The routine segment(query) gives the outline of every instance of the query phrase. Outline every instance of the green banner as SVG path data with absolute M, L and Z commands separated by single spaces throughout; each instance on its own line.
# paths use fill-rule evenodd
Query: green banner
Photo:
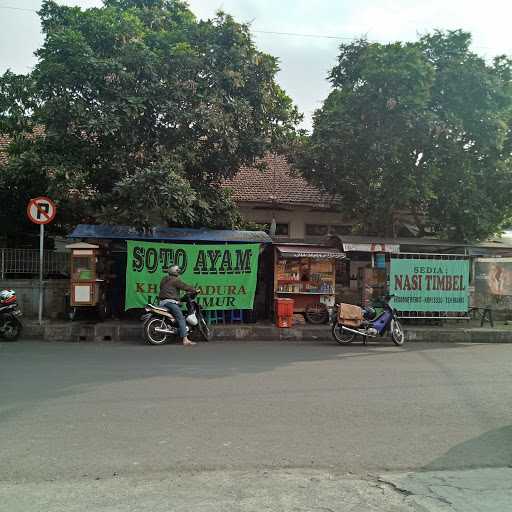
M 174 264 L 179 265 L 183 272 L 181 276 L 182 280 L 200 291 L 198 300 L 203 309 L 219 310 L 252 309 L 256 287 L 259 252 L 259 244 L 196 245 L 127 241 L 126 294 L 125 309 L 144 307 L 147 303 L 158 304 L 158 297 L 160 282 L 165 275 L 163 269 Z
M 467 312 L 469 305 L 469 261 L 465 259 L 449 260 L 435 259 L 408 259 L 392 258 L 390 272 L 390 293 L 395 295 L 392 304 L 398 311 L 440 312 Z

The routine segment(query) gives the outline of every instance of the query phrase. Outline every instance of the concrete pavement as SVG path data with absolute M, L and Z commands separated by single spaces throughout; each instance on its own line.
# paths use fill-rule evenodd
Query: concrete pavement
M 387 476 L 451 470 L 458 472 L 489 467 L 501 474 L 512 462 L 512 352 L 509 345 L 413 343 L 402 348 L 386 345 L 340 347 L 331 342 L 303 343 L 212 343 L 189 348 L 177 346 L 151 347 L 138 344 L 84 344 L 21 342 L 0 345 L 0 491 L 14 508 L 22 495 L 50 503 L 44 510 L 136 510 L 149 508 L 130 508 L 125 498 L 130 496 L 154 510 L 187 510 L 211 510 L 217 499 L 225 505 L 223 510 L 273 510 L 316 510 L 308 500 L 315 499 L 321 510 L 436 510 L 416 501 L 410 480 L 398 483 Z M 96 491 L 106 497 L 95 504 L 90 500 Z M 158 501 L 157 496 L 172 497 L 173 507 L 166 500 Z M 31 510 L 25 499 L 18 510 Z M 495 478 L 484 478 L 483 485 L 491 485 Z
M 460 471 L 449 471 L 421 472 L 402 474 L 387 474 L 379 480 L 390 484 L 405 496 L 405 502 L 419 510 L 457 512 L 504 512 L 512 510 L 512 468 L 488 468 Z
M 48 482 L 23 484 L 0 484 L 3 502 L 9 506 L 9 512 L 24 512 L 28 510 L 41 510 L 55 512 L 80 512 L 84 510 L 98 512 L 170 512 L 205 512 L 320 511 L 343 511 L 378 512 L 389 510 L 395 512 L 413 512 L 417 510 L 407 497 L 385 484 L 358 479 L 340 477 L 324 471 L 315 470 L 287 469 L 289 470 L 208 471 L 188 473 L 153 475 L 149 478 L 121 477 L 115 476 L 109 479 Z

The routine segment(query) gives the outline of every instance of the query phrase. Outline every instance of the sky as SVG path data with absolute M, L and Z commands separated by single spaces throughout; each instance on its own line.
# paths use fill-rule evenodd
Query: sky
M 310 129 L 312 113 L 321 106 L 329 91 L 329 84 L 326 79 L 329 69 L 334 66 L 340 43 L 364 36 L 373 41 L 386 42 L 401 40 L 414 41 L 421 34 L 437 29 L 462 29 L 473 33 L 473 50 L 488 58 L 500 54 L 512 54 L 512 40 L 509 35 L 512 6 L 511 0 L 381 0 L 189 0 L 190 9 L 201 19 L 211 18 L 219 8 L 232 15 L 239 21 L 250 23 L 256 44 L 262 50 L 279 58 L 280 66 L 278 80 L 304 115 L 303 127 Z M 41 0 L 0 0 L 0 74 L 9 69 L 18 73 L 27 73 L 35 63 L 34 51 L 42 44 L 39 20 L 35 11 L 41 6 Z M 78 5 L 84 8 L 101 6 L 101 0 L 56 0 L 62 5 Z M 271 34 L 267 32 L 279 32 L 283 34 Z

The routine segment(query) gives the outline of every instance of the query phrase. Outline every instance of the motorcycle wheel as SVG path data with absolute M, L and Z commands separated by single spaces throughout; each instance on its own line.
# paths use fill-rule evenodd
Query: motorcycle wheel
M 342 328 L 342 324 L 336 322 L 333 324 L 332 331 L 332 336 L 339 344 L 343 345 L 351 343 L 355 339 L 355 334 L 348 331 L 346 331 Z
M 21 333 L 22 329 L 22 325 L 18 320 L 14 319 L 9 319 L 4 322 L 2 332 L 2 336 L 5 340 L 10 341 L 16 341 L 19 337 Z
M 394 319 L 391 322 L 391 337 L 394 344 L 398 346 L 402 346 L 404 344 L 405 338 L 405 333 L 401 325 L 398 320 Z
M 156 318 L 151 318 L 144 326 L 144 332 L 147 343 L 154 345 L 162 345 L 166 343 L 168 334 L 156 331 L 155 328 L 165 328 L 165 323 L 163 320 Z
M 202 340 L 206 342 L 210 341 L 211 337 L 211 331 L 203 316 L 201 315 L 198 320 L 200 320 L 198 324 L 197 329 L 201 336 Z
M 329 312 L 327 308 L 324 304 L 318 304 L 308 304 L 305 309 L 305 317 L 308 322 L 314 324 L 323 324 L 328 322 L 329 318 Z

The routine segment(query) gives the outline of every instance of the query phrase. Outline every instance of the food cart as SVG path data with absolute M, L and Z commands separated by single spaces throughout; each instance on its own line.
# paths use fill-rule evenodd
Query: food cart
M 80 242 L 65 246 L 71 251 L 70 292 L 68 306 L 68 315 L 71 320 L 75 319 L 78 311 L 82 309 L 87 310 L 95 310 L 101 319 L 107 318 L 110 314 L 110 305 L 107 297 L 110 275 L 107 251 L 98 245 Z
M 345 258 L 345 254 L 334 248 L 303 244 L 280 244 L 275 246 L 274 259 L 274 298 L 290 298 L 294 300 L 294 313 L 302 313 L 310 323 L 323 323 L 328 320 L 330 308 L 334 307 L 335 297 L 335 261 Z

